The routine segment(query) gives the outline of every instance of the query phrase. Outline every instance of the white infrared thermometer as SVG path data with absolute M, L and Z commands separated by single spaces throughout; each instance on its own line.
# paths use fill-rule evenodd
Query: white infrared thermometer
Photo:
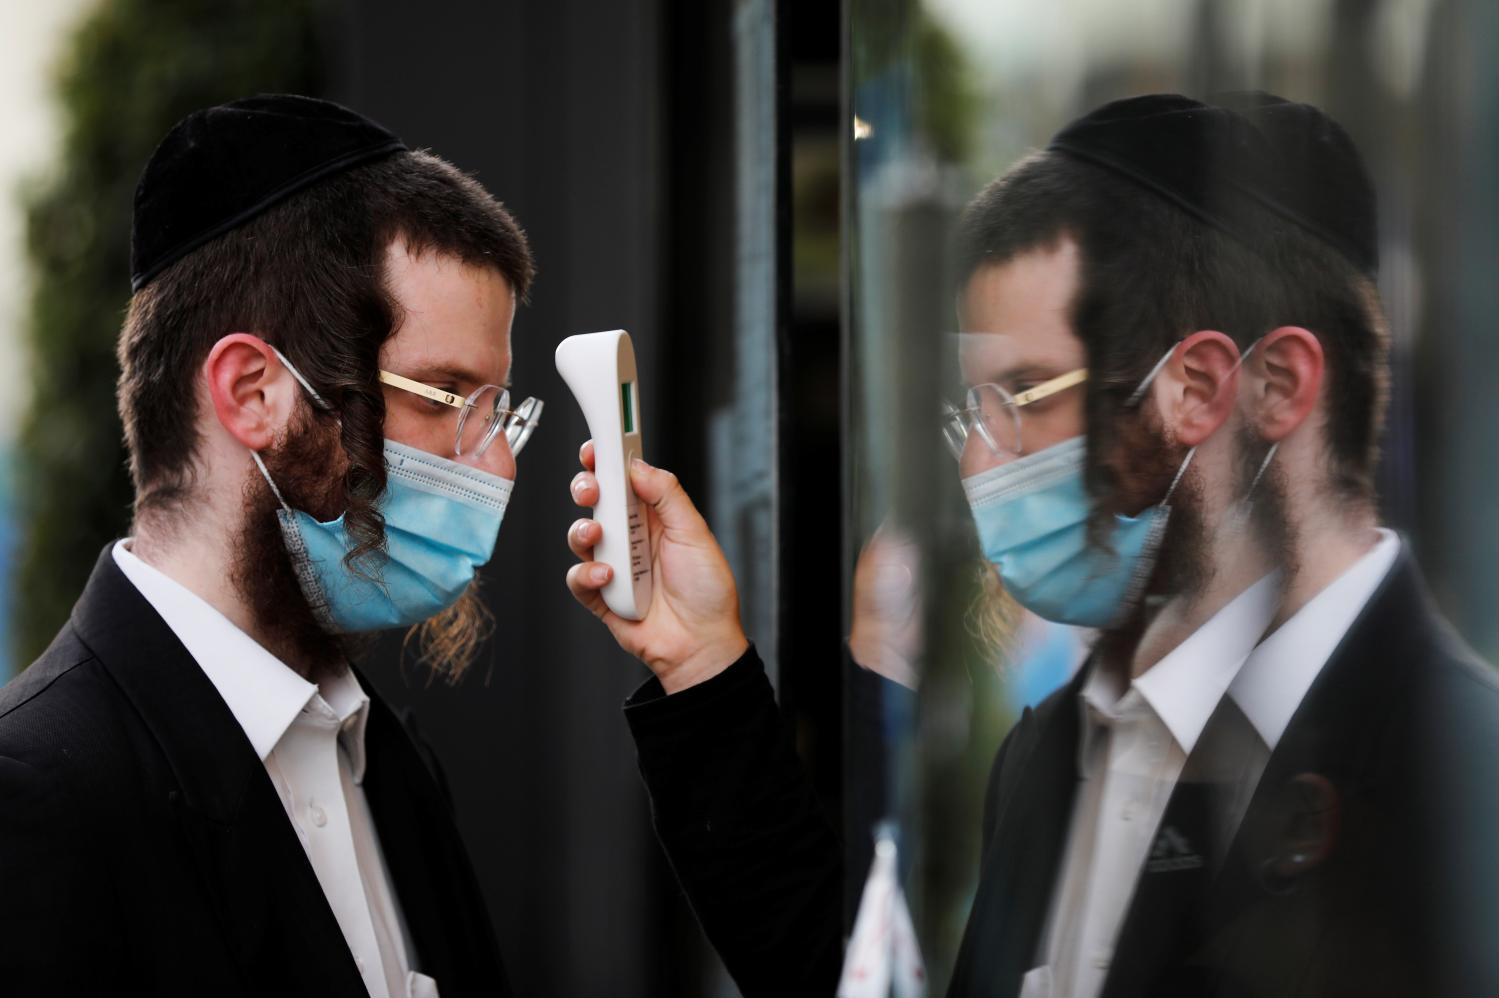
M 605 603 L 617 616 L 632 620 L 641 620 L 650 605 L 652 593 L 650 550 L 646 514 L 632 488 L 628 474 L 631 459 L 642 454 L 640 408 L 637 368 L 631 338 L 624 329 L 570 336 L 557 345 L 554 364 L 582 409 L 593 441 L 599 498 L 592 517 L 604 528 L 601 542 L 593 550 L 593 560 L 610 565 L 614 574 L 601 591 Z

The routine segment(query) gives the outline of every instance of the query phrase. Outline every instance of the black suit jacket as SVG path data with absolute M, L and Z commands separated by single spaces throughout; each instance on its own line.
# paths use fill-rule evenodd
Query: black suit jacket
M 119 570 L 106 547 L 69 621 L 42 657 L 0 693 L 0 990 L 9 996 L 132 993 L 159 995 L 362 995 L 367 992 L 321 888 L 262 764 L 226 704 L 162 619 Z M 413 941 L 415 967 L 435 978 L 443 997 L 509 994 L 492 929 L 443 791 L 411 735 L 365 682 L 371 701 L 366 733 L 366 792 L 393 884 Z
M 1104 996 L 1470 995 L 1499 993 L 1491 933 L 1499 906 L 1499 807 L 1499 685 L 1493 670 L 1470 652 L 1437 614 L 1408 555 L 1403 553 L 1323 667 L 1268 759 L 1245 761 L 1252 771 L 1236 774 L 1230 734 L 1247 726 L 1230 698 L 1220 704 L 1189 759 L 1160 824 L 1152 858 L 1140 872 L 1104 987 Z M 1014 995 L 1024 971 L 1040 962 L 1037 952 L 1064 846 L 1075 790 L 1079 677 L 1022 719 L 999 751 L 989 786 L 981 878 L 951 990 L 957 995 Z M 1255 788 L 1241 820 L 1222 821 L 1237 776 Z
M 1499 687 L 1491 670 L 1457 640 L 1435 612 L 1409 558 L 1403 554 L 1319 674 L 1269 758 L 1242 753 L 1247 722 L 1226 699 L 1201 735 L 1168 804 L 1151 857 L 1140 874 L 1105 983 L 1105 996 L 1279 996 L 1499 994 L 1499 958 L 1489 936 L 1499 923 Z M 796 765 L 759 665 L 749 657 L 709 683 L 666 699 L 652 683 L 626 705 L 662 841 L 709 935 L 747 995 L 831 994 L 839 967 L 838 851 Z M 1078 678 L 1033 710 L 1026 710 L 996 754 L 986 798 L 979 884 L 949 993 L 1013 997 L 1037 957 L 1077 790 Z

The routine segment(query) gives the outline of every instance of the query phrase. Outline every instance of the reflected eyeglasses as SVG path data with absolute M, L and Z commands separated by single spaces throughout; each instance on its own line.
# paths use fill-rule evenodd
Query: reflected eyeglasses
M 1021 409 L 1086 381 L 1088 376 L 1087 368 L 1078 368 L 1013 394 L 999 384 L 988 383 L 975 386 L 968 391 L 962 407 L 943 402 L 942 427 L 945 442 L 955 458 L 961 458 L 970 432 L 975 432 L 997 457 L 1018 456 L 1024 452 L 1022 429 Z

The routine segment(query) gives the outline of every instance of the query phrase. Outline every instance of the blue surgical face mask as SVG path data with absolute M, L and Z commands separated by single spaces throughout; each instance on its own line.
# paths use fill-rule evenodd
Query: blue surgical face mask
M 355 546 L 342 517 L 324 523 L 286 504 L 266 473 L 282 507 L 277 517 L 299 584 L 315 616 L 330 632 L 353 633 L 405 627 L 423 622 L 455 604 L 492 554 L 513 482 L 386 439 L 387 489 L 376 505 L 385 520 L 385 556 L 369 568 L 370 578 L 353 571 L 343 559 Z M 266 470 L 257 453 L 254 460 L 264 475 Z
M 387 439 L 384 446 L 388 486 L 376 504 L 385 521 L 385 556 L 370 561 L 368 577 L 349 568 L 343 559 L 355 546 L 342 517 L 325 523 L 287 504 L 256 452 L 251 456 L 283 508 L 277 512 L 282 535 L 303 594 L 320 623 L 333 633 L 355 633 L 413 626 L 454 605 L 470 585 L 478 568 L 489 561 L 514 482 Z M 282 361 L 320 406 L 323 400 L 283 357 Z
M 1084 483 L 1085 439 L 1079 436 L 962 480 L 986 558 L 996 567 L 1005 589 L 1022 605 L 1046 620 L 1095 628 L 1114 627 L 1137 604 L 1154 568 L 1170 515 L 1170 500 L 1196 450 L 1189 450 L 1161 502 L 1135 517 L 1115 516 L 1105 548 L 1089 542 L 1088 523 L 1091 506 Z M 1175 348 L 1155 365 L 1125 403 L 1129 407 L 1139 402 Z
M 1090 503 L 1084 485 L 1085 439 L 1080 436 L 966 479 L 963 483 L 976 522 L 984 555 L 995 565 L 1006 590 L 1024 607 L 1050 621 L 1103 629 L 1118 623 L 1139 599 L 1153 569 L 1170 514 L 1169 499 L 1196 450 L 1190 450 L 1162 502 L 1134 517 L 1116 516 L 1108 539 L 1111 552 L 1090 543 L 1087 531 Z

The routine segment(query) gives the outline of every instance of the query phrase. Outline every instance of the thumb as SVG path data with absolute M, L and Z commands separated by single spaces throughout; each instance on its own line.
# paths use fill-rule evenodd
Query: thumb
M 631 462 L 630 471 L 631 484 L 638 498 L 652 506 L 665 529 L 672 530 L 691 529 L 701 524 L 702 520 L 691 500 L 673 473 L 652 466 L 636 456 Z

